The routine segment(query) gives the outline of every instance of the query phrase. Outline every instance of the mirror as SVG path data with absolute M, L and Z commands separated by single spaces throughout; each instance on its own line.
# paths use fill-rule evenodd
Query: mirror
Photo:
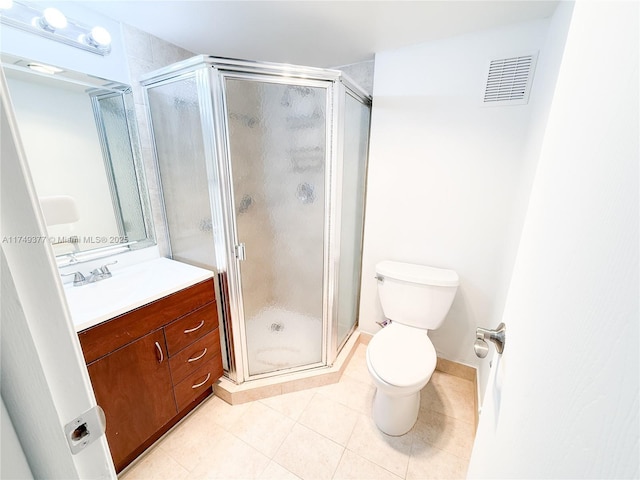
M 37 194 L 43 210 L 49 237 L 60 266 L 154 244 L 148 195 L 143 173 L 133 99 L 129 86 L 79 73 L 59 69 L 55 74 L 44 72 L 49 66 L 2 54 L 2 63 L 21 138 Z

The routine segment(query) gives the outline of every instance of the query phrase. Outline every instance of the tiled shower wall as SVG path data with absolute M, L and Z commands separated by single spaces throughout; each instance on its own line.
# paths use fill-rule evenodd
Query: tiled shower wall
M 169 241 L 166 234 L 160 183 L 153 155 L 153 149 L 146 109 L 139 80 L 141 75 L 194 56 L 195 54 L 147 33 L 130 26 L 123 24 L 123 33 L 131 79 L 145 172 L 149 193 L 158 247 L 162 256 L 167 256 L 169 252 Z

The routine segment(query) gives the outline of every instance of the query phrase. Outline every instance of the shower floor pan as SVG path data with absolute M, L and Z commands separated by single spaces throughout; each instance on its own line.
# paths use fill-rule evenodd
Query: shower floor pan
M 322 357 L 322 320 L 308 315 L 279 308 L 264 309 L 246 322 L 246 328 L 249 371 L 251 375 L 256 375 L 320 362 Z

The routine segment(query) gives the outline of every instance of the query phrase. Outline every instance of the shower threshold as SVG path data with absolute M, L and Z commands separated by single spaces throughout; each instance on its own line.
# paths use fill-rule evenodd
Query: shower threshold
M 331 367 L 322 367 L 258 379 L 250 380 L 238 385 L 225 377 L 221 378 L 214 387 L 214 394 L 231 405 L 239 404 L 288 393 L 326 385 L 338 382 L 357 346 L 360 341 L 360 332 L 356 330 L 347 341 Z

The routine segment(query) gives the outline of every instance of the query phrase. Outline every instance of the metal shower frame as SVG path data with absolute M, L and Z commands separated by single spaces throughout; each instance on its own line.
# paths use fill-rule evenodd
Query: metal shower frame
M 357 319 L 344 341 L 338 342 L 336 289 L 338 281 L 340 254 L 340 227 L 344 133 L 344 100 L 348 94 L 364 105 L 371 106 L 371 96 L 341 71 L 281 64 L 240 60 L 200 55 L 145 75 L 142 79 L 148 118 L 151 118 L 147 89 L 194 77 L 197 87 L 212 218 L 216 268 L 218 276 L 217 294 L 221 327 L 225 337 L 221 342 L 223 353 L 227 360 L 225 373 L 235 383 L 332 365 L 338 353 L 358 324 Z M 235 205 L 233 195 L 225 86 L 226 78 L 325 88 L 327 93 L 327 119 L 325 185 L 323 301 L 323 319 L 322 357 L 320 362 L 256 375 L 249 375 L 240 268 L 235 249 L 238 242 Z M 159 169 L 157 154 L 154 143 L 155 168 Z M 165 220 L 168 238 L 168 226 Z

